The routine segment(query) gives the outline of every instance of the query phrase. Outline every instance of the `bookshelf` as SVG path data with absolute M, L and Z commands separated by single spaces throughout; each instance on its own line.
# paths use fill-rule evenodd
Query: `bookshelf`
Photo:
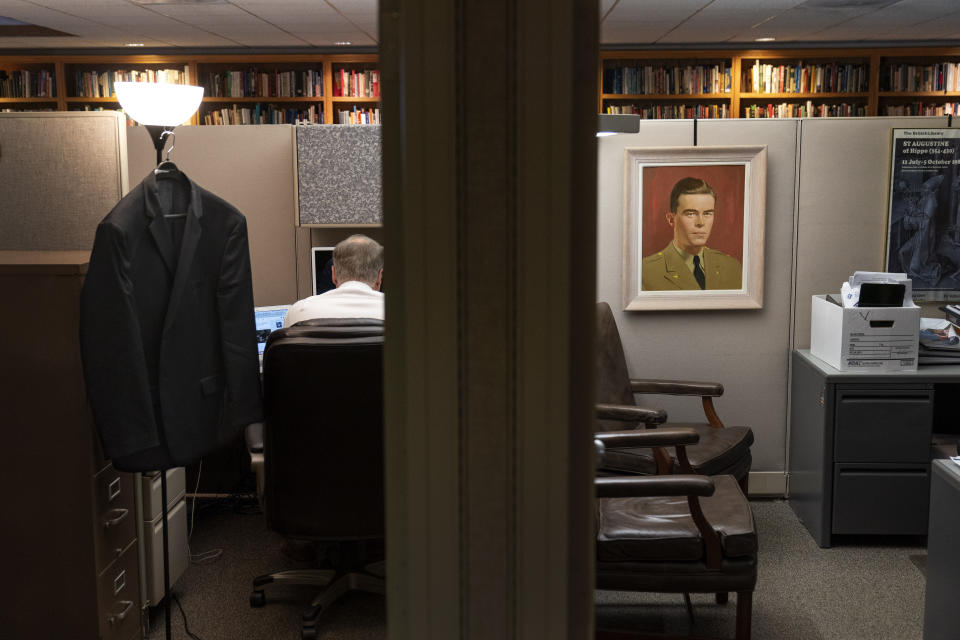
M 713 54 L 706 52 L 644 52 L 642 56 L 625 52 L 601 52 L 600 111 L 604 113 L 638 114 L 646 118 L 708 118 L 731 117 L 731 103 L 737 76 L 736 59 L 727 53 Z
M 35 58 L 22 58 L 14 60 L 0 62 L 0 111 L 10 112 L 23 111 L 49 111 L 58 110 L 59 105 L 58 97 L 59 93 L 57 67 L 52 61 Z
M 878 78 L 878 115 L 955 115 L 960 113 L 960 49 L 911 49 L 902 51 L 889 51 L 877 56 Z
M 112 89 L 114 82 L 122 80 L 154 81 L 199 84 L 205 88 L 203 103 L 191 123 L 200 125 L 282 123 L 306 122 L 332 124 L 344 122 L 380 123 L 380 91 L 377 54 L 175 55 L 117 55 L 14 56 L 0 54 L 0 111 L 75 110 L 120 109 Z M 335 90 L 334 77 L 341 81 L 340 91 Z M 348 87 L 341 87 L 345 78 Z
M 633 51 L 601 51 L 598 106 L 600 113 L 636 113 L 648 118 L 730 117 L 734 118 L 941 115 L 960 113 L 960 47 L 871 49 L 859 48 L 753 50 Z M 692 75 L 696 78 L 706 78 L 705 84 L 675 80 Z

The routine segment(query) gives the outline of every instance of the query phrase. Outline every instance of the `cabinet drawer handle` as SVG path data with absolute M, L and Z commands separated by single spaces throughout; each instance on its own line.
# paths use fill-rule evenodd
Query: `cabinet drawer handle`
M 128 509 L 119 508 L 117 509 L 113 509 L 108 513 L 112 515 L 104 522 L 104 528 L 107 529 L 117 526 L 125 519 L 129 512 Z
M 840 398 L 841 403 L 859 404 L 862 403 L 874 404 L 921 403 L 930 403 L 932 398 L 928 395 L 920 395 L 882 396 L 873 396 L 845 395 Z
M 929 474 L 926 471 L 917 469 L 844 469 L 840 471 L 840 476 L 871 476 L 890 477 L 894 476 L 901 477 L 925 477 Z
M 120 477 L 116 477 L 108 486 L 108 502 L 113 501 L 121 492 L 121 481 Z
M 117 614 L 110 614 L 107 619 L 109 624 L 112 625 L 122 623 L 135 603 L 132 601 L 119 601 L 119 604 L 124 605 L 123 610 Z

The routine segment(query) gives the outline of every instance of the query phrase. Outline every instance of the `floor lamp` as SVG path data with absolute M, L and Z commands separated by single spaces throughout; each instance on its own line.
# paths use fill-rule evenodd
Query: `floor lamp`
M 175 127 L 190 119 L 197 110 L 202 100 L 203 88 L 195 86 L 174 84 L 139 82 L 118 82 L 113 85 L 117 98 L 126 115 L 146 128 L 156 149 L 156 164 L 160 165 L 165 141 L 164 132 L 172 132 Z M 165 634 L 167 640 L 171 638 L 168 530 L 167 495 L 166 469 L 160 469 L 161 493 Z

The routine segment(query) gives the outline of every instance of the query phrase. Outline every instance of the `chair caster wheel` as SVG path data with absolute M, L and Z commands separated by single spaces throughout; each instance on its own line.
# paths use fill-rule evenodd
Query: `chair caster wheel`
M 317 627 L 312 625 L 308 626 L 303 626 L 301 630 L 301 640 L 316 640 L 317 636 Z
M 263 590 L 254 590 L 251 594 L 249 600 L 251 607 L 255 608 L 259 608 L 264 606 L 266 601 L 265 594 Z

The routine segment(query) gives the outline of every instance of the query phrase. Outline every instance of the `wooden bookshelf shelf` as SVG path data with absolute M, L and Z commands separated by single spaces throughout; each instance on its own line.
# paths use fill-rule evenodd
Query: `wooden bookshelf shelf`
M 380 97 L 347 96 L 335 96 L 330 99 L 335 103 L 379 103 Z
M 705 100 L 730 100 L 730 94 L 602 94 L 601 98 L 604 100 Z
M 58 104 L 58 98 L 42 97 L 29 97 L 27 98 L 0 98 L 0 104 L 18 104 L 41 103 Z
M 740 99 L 758 100 L 771 99 L 781 100 L 802 99 L 806 100 L 829 99 L 857 98 L 864 99 L 869 98 L 869 92 L 806 92 L 802 93 L 790 92 L 782 93 L 739 93 Z
M 879 97 L 904 98 L 911 98 L 930 97 L 934 98 L 953 97 L 960 97 L 960 91 L 932 91 L 916 92 L 894 91 L 883 91 L 878 93 Z
M 232 103 L 321 103 L 325 100 L 322 96 L 316 97 L 261 97 L 204 97 L 201 103 L 214 103 L 219 104 Z
M 66 97 L 64 101 L 70 104 L 79 103 L 106 103 L 119 104 L 118 100 L 114 97 Z

